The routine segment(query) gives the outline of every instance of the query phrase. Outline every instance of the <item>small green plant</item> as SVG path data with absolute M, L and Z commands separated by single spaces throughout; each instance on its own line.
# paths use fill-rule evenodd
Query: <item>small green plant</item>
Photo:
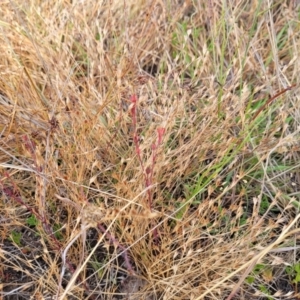
M 286 267 L 286 272 L 294 284 L 296 284 L 300 283 L 300 263 L 297 263 L 291 266 Z
M 100 279 L 102 278 L 104 273 L 104 269 L 103 267 L 107 261 L 107 259 L 104 260 L 104 262 L 98 262 L 97 259 L 93 259 L 89 261 L 89 262 L 94 270 L 96 273 L 97 271 L 98 278 Z
M 261 284 L 259 286 L 259 290 L 266 295 L 266 296 L 268 300 L 272 300 L 275 299 L 271 296 L 269 296 L 269 291 L 267 287 L 265 285 Z
M 246 282 L 249 284 L 253 284 L 255 280 L 255 278 L 265 267 L 265 265 L 261 264 L 257 264 L 254 268 L 251 274 L 252 275 L 250 275 L 246 278 Z
M 36 227 L 36 226 L 38 222 L 37 218 L 32 214 L 29 218 L 26 219 L 26 222 L 29 226 Z
M 62 236 L 61 230 L 62 226 L 59 224 L 54 224 L 53 228 L 54 234 L 57 240 L 62 240 L 63 238 L 63 234 Z
M 246 278 L 246 282 L 250 285 L 256 285 L 260 292 L 264 293 L 268 300 L 272 300 L 274 299 L 271 295 L 270 297 L 270 292 L 266 284 L 260 283 L 258 285 L 254 284 L 256 283 L 256 279 L 260 276 L 266 281 L 268 282 L 272 280 L 273 277 L 271 268 L 263 264 L 257 264 L 254 268 L 251 274 Z
M 20 247 L 21 245 L 21 241 L 22 233 L 18 232 L 14 230 L 11 232 L 11 236 L 10 234 L 9 240 L 10 240 L 18 246 Z
M 266 197 L 262 197 L 262 198 L 259 211 L 262 216 L 268 209 L 270 205 L 270 204 L 267 198 Z

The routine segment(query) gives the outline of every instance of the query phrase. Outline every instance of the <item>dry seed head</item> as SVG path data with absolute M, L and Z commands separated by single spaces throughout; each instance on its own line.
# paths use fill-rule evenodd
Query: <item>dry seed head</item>
M 130 219 L 132 218 L 136 218 L 151 219 L 156 217 L 160 214 L 157 212 L 152 212 L 144 210 L 145 211 L 138 211 L 135 209 L 130 209 L 129 212 L 126 211 L 121 208 L 106 208 L 103 206 L 98 206 L 90 204 L 82 209 L 81 218 L 82 216 L 82 223 L 90 227 L 96 227 L 100 223 L 113 220 L 118 217 L 126 218 Z

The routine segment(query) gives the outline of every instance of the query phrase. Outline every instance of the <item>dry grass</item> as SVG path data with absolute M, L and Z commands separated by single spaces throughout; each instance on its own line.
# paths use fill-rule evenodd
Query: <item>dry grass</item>
M 1 294 L 4 299 L 198 299 L 300 299 L 297 263 L 299 259 L 299 190 L 300 186 L 299 159 L 300 100 L 299 96 L 300 44 L 299 1 L 214 1 L 158 1 L 83 1 L 2 0 L 0 16 L 0 87 L 1 245 L 0 258 Z

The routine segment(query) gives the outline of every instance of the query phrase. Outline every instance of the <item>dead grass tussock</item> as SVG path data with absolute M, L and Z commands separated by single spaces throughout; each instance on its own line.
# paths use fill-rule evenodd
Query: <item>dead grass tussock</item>
M 297 76 L 299 72 L 299 8 L 294 1 L 253 2 L 233 1 L 221 4 L 216 1 L 199 2 L 185 1 L 78 1 L 52 2 L 33 0 L 25 4 L 21 1 L 3 1 L 1 16 L 0 98 L 1 166 L 1 266 L 2 294 L 8 299 L 52 297 L 56 299 L 253 299 L 264 299 L 263 294 L 278 300 L 284 296 L 297 297 L 297 282 L 292 284 L 292 275 L 286 273 L 286 265 L 293 266 L 299 258 L 297 242 L 298 238 L 299 142 L 299 101 Z M 297 86 L 278 97 L 256 115 L 269 97 L 293 84 Z M 138 95 L 137 105 L 132 100 L 131 95 Z M 258 264 L 266 268 L 256 272 Z

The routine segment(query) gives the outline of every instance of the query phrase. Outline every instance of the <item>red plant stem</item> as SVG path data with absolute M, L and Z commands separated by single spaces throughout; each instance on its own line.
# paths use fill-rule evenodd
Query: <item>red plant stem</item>
M 151 212 L 153 209 L 153 192 L 151 188 L 153 181 L 154 169 L 157 157 L 157 150 L 159 146 L 162 142 L 164 133 L 165 133 L 165 128 L 157 128 L 157 143 L 152 144 L 151 149 L 152 147 L 152 158 L 151 165 L 145 169 L 144 166 L 141 154 L 140 145 L 140 141 L 137 129 L 137 103 L 138 99 L 136 95 L 132 95 L 131 98 L 132 105 L 131 112 L 133 128 L 133 140 L 135 147 L 135 151 L 138 157 L 139 162 L 143 173 L 147 190 L 148 205 Z M 156 228 L 153 232 L 154 240 L 158 243 L 158 233 Z
M 254 121 L 261 112 L 262 111 L 271 103 L 277 98 L 281 95 L 288 91 L 292 89 L 297 85 L 295 84 L 294 84 L 279 92 L 270 98 L 269 99 L 255 114 L 252 118 L 251 121 L 251 122 Z
M 55 236 L 51 227 L 48 223 L 45 217 L 41 216 L 38 212 L 26 204 L 23 200 L 17 186 L 16 185 L 7 172 L 5 172 L 4 175 L 8 180 L 10 180 L 12 186 L 4 187 L 1 181 L 0 182 L 1 187 L 2 185 L 2 190 L 5 195 L 10 199 L 12 199 L 16 202 L 26 207 L 26 209 L 38 219 L 43 225 L 43 227 L 45 231 L 50 237 L 54 245 L 53 249 L 58 252 L 60 252 L 62 248 L 62 246 Z M 72 274 L 76 273 L 74 268 L 68 259 L 66 259 L 66 265 Z M 89 287 L 88 287 L 86 282 L 83 282 L 84 289 L 88 292 L 89 292 Z M 78 281 L 82 281 L 79 276 Z
M 8 198 L 12 199 L 16 202 L 26 207 L 26 209 L 38 219 L 42 223 L 44 228 L 46 232 L 50 237 L 54 243 L 55 245 L 55 250 L 59 250 L 61 249 L 61 245 L 57 239 L 56 239 L 54 234 L 50 226 L 45 218 L 46 217 L 43 217 L 36 211 L 27 205 L 23 200 L 17 187 L 10 177 L 8 173 L 5 173 L 5 177 L 11 181 L 12 187 L 6 187 L 2 186 L 2 189 L 4 193 Z
M 123 253 L 123 258 L 124 256 L 125 263 L 130 274 L 131 275 L 135 274 L 134 270 L 130 262 L 130 257 L 129 259 L 128 253 L 125 247 L 119 243 L 119 241 L 109 232 L 108 232 L 102 224 L 98 224 L 98 228 L 102 231 L 101 232 L 107 236 L 111 244 L 112 243 L 113 245 L 117 245 L 118 249 L 119 247 Z
M 157 140 L 157 144 L 154 143 L 152 146 L 152 161 L 151 166 L 146 168 L 146 170 L 145 170 L 141 155 L 139 139 L 139 136 L 137 130 L 137 103 L 138 99 L 136 95 L 132 95 L 131 98 L 132 105 L 131 112 L 133 128 L 133 139 L 135 147 L 135 151 L 138 157 L 139 162 L 143 172 L 145 179 L 145 185 L 147 189 L 148 201 L 149 208 L 152 212 L 153 206 L 153 194 L 150 188 L 153 182 L 153 178 L 154 168 L 156 162 L 157 154 L 157 149 L 158 147 L 162 142 L 163 137 L 165 130 L 164 128 L 158 128 L 157 130 L 158 136 Z

